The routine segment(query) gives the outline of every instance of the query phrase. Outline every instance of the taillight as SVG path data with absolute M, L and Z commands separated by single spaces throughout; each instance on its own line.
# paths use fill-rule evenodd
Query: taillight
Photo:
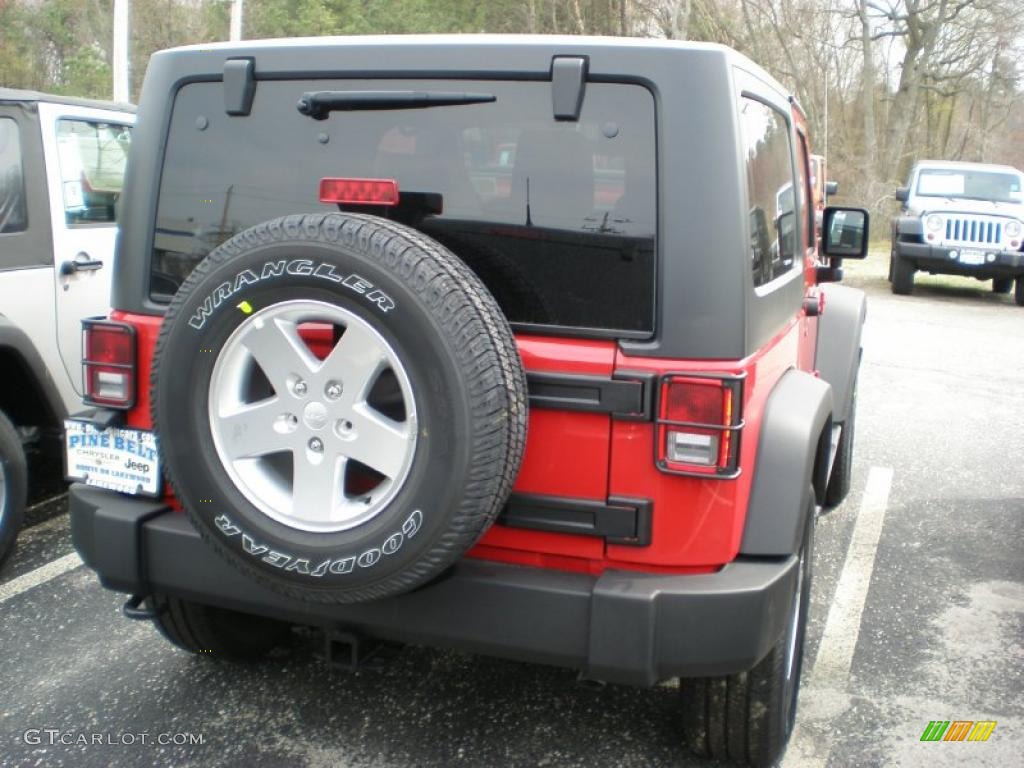
M 659 468 L 666 472 L 732 477 L 737 475 L 739 440 L 742 423 L 740 416 L 742 397 L 742 379 L 734 377 L 724 378 L 690 375 L 667 375 L 661 379 L 658 411 L 656 456 Z
M 98 319 L 87 319 L 82 321 L 83 331 L 83 360 L 84 402 L 89 405 L 125 409 L 131 408 L 135 399 L 135 372 L 136 354 L 135 331 L 131 325 Z
M 324 203 L 396 206 L 399 202 L 399 191 L 397 181 L 390 179 L 329 178 L 322 178 L 320 182 L 319 195 L 320 201 Z

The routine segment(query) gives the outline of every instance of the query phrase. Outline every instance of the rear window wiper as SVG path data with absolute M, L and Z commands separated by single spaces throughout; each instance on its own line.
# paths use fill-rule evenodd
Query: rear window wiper
M 298 102 L 297 108 L 300 113 L 317 120 L 325 120 L 332 111 L 414 109 L 496 102 L 496 96 L 492 94 L 431 91 L 395 91 L 321 91 L 304 93 Z

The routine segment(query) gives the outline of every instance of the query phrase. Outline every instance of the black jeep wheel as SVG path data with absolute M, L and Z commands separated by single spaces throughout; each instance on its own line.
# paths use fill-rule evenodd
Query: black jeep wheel
M 1019 306 L 1024 307 L 1024 276 L 1016 277 L 1014 295 L 1015 303 Z
M 838 506 L 847 496 L 851 487 L 853 455 L 856 423 L 857 383 L 855 379 L 851 396 L 850 409 L 846 420 L 843 424 L 831 475 L 826 488 L 825 501 L 824 506 L 828 509 L 832 509 Z
M 1013 287 L 1014 282 L 1013 278 L 994 278 L 992 281 L 992 292 L 996 294 L 1008 294 Z
M 684 736 L 688 746 L 695 755 L 751 766 L 772 766 L 781 758 L 794 726 L 799 688 L 811 584 L 811 568 L 815 520 L 812 490 L 811 501 L 806 514 L 805 530 L 799 552 L 798 581 L 788 615 L 787 629 L 766 656 L 750 671 L 727 676 L 681 680 Z
M 15 540 L 23 519 L 27 496 L 27 465 L 24 450 L 19 436 L 13 425 L 4 413 L 0 412 L 0 565 L 12 551 Z
M 311 601 L 356 602 L 404 592 L 434 578 L 458 559 L 490 525 L 506 501 L 523 453 L 527 415 L 525 378 L 511 331 L 492 296 L 459 258 L 419 232 L 379 218 L 349 214 L 289 216 L 245 230 L 215 250 L 192 273 L 172 302 L 160 332 L 153 374 L 153 416 L 168 477 L 197 529 L 223 557 L 258 581 L 286 595 Z
M 192 602 L 165 595 L 156 595 L 148 599 L 148 607 L 156 613 L 154 623 L 157 629 L 166 639 L 179 648 L 193 654 L 208 654 L 212 657 L 237 661 L 255 661 L 265 656 L 275 648 L 286 644 L 291 636 L 289 624 L 271 619 Z
M 891 263 L 890 267 L 891 279 L 891 289 L 893 294 L 902 295 L 910 295 L 913 290 L 915 268 L 911 263 L 901 256 L 894 250 L 891 256 Z

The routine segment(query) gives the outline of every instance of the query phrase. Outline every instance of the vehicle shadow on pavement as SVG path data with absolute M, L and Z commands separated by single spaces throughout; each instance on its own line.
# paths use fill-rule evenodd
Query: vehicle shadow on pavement
M 465 766 L 675 766 L 685 762 L 679 729 L 678 690 L 666 687 L 644 690 L 620 686 L 579 685 L 572 671 L 416 647 L 406 647 L 386 667 L 355 672 L 326 671 L 314 637 L 297 637 L 295 644 L 267 665 L 241 666 L 209 659 L 182 660 L 180 673 L 165 677 L 162 700 L 204 702 L 193 715 L 206 737 L 206 749 L 222 763 L 229 744 L 249 743 L 237 762 L 252 765 L 291 764 Z M 197 759 L 200 752 L 180 756 Z

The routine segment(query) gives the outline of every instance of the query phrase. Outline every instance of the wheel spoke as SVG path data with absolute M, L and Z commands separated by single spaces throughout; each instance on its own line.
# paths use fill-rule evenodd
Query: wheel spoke
M 341 443 L 339 450 L 349 457 L 356 460 L 389 478 L 397 477 L 405 463 L 410 440 L 407 427 L 391 420 L 375 411 L 364 404 L 355 408 L 350 419 L 357 435 L 354 440 Z
M 340 339 L 323 363 L 321 369 L 321 374 L 342 382 L 344 391 L 342 402 L 350 404 L 358 403 L 365 399 L 378 375 L 384 367 L 387 359 L 385 351 L 377 340 L 362 328 L 352 323 L 347 326 Z
M 315 358 L 298 335 L 295 323 L 284 320 L 271 319 L 258 323 L 254 323 L 241 339 L 279 395 L 284 393 L 287 380 L 290 375 L 308 376 L 316 367 L 317 363 Z
M 239 492 L 267 517 L 293 529 L 314 532 L 334 532 L 354 528 L 377 516 L 401 490 L 407 478 L 417 443 L 417 416 L 411 383 L 399 355 L 372 323 L 342 307 L 324 301 L 290 300 L 267 306 L 246 319 L 217 356 L 208 394 L 210 428 L 220 463 Z M 320 347 L 310 348 L 314 340 L 327 341 L 326 326 L 342 333 L 324 358 Z M 352 474 L 352 496 L 348 496 L 347 475 Z M 306 327 L 314 331 L 307 342 Z M 347 474 L 349 468 L 364 470 Z
M 273 397 L 248 406 L 227 415 L 217 415 L 216 420 L 217 429 L 222 446 L 230 459 L 252 458 L 292 449 L 292 445 L 288 435 L 275 430 L 275 425 L 283 415 L 283 409 L 279 397 Z
M 307 521 L 318 523 L 329 523 L 334 521 L 335 511 L 339 504 L 343 491 L 342 487 L 347 459 L 343 456 L 326 456 L 318 463 L 312 462 L 304 450 L 297 450 L 294 455 L 292 501 L 292 516 Z

